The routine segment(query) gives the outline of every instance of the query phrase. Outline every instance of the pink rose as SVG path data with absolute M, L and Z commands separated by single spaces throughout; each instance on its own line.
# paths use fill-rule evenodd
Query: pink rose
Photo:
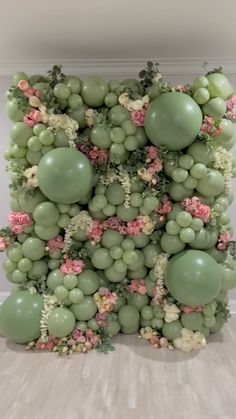
M 205 222 L 208 222 L 211 216 L 211 212 L 210 207 L 209 207 L 206 205 L 199 205 L 194 212 L 194 216 L 195 216 L 201 219 Z
M 157 147 L 151 146 L 150 145 L 147 149 L 148 158 L 151 160 L 155 160 L 157 158 L 158 154 L 159 151 Z
M 24 91 L 28 89 L 29 87 L 29 83 L 25 80 L 20 80 L 17 85 L 18 88 L 22 91 Z
M 41 112 L 37 110 L 34 107 L 33 110 L 28 114 L 28 118 L 29 118 L 38 123 L 42 121 L 42 116 Z
M 4 237 L 0 237 L 0 251 L 4 251 L 8 246 L 5 238 Z
M 138 288 L 140 289 L 137 291 L 141 294 L 146 294 L 147 291 L 146 286 L 142 286 Z
M 32 87 L 28 87 L 25 91 L 24 89 L 24 95 L 27 97 L 33 96 L 34 94 L 34 89 Z
M 32 219 L 31 218 L 28 214 L 24 213 L 17 213 L 19 214 L 18 217 L 18 222 L 22 225 L 28 225 L 32 223 Z
M 97 150 L 93 149 L 91 151 L 90 149 L 89 156 L 91 159 L 96 159 L 98 157 L 98 153 Z
M 23 231 L 23 226 L 21 225 L 14 225 L 12 228 L 12 232 L 17 235 L 22 233 Z
M 33 128 L 35 125 L 36 124 L 35 121 L 34 121 L 30 119 L 26 116 L 24 116 L 23 119 L 23 121 L 28 127 Z

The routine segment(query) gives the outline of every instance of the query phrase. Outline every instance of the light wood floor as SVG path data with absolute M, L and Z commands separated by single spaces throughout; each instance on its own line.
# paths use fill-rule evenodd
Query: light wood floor
M 117 336 L 115 340 L 116 351 L 106 355 L 98 354 L 94 351 L 86 355 L 74 355 L 69 358 L 61 358 L 51 353 L 28 353 L 20 346 L 6 342 L 4 338 L 0 338 L 0 419 L 149 419 L 214 419 L 236 419 L 236 316 L 235 315 L 221 333 L 212 336 L 206 349 L 200 352 L 192 353 L 170 352 L 166 350 L 155 350 L 146 342 L 136 336 Z

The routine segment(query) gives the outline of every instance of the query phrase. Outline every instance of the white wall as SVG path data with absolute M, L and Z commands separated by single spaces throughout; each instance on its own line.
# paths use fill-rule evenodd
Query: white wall
M 7 224 L 7 216 L 9 209 L 9 203 L 10 199 L 8 191 L 9 175 L 5 172 L 5 168 L 7 163 L 3 158 L 2 153 L 7 149 L 8 145 L 8 134 L 11 124 L 7 117 L 5 113 L 5 93 L 9 86 L 11 82 L 11 78 L 2 76 L 0 78 L 0 226 L 3 226 Z M 4 253 L 0 253 L 0 293 L 9 291 L 11 286 L 10 283 L 6 281 L 4 273 L 2 269 L 2 263 L 5 257 Z M 190 83 L 194 79 L 194 75 L 172 75 L 165 78 L 174 83 Z M 229 212 L 231 216 L 234 228 L 234 235 L 236 238 L 236 220 L 235 216 L 236 208 L 236 198 L 230 209 Z M 236 75 L 229 77 L 236 90 Z M 231 292 L 231 298 L 236 300 L 236 289 Z M 234 192 L 236 197 L 236 182 L 235 180 L 233 187 Z M 111 76 L 110 79 L 115 78 Z

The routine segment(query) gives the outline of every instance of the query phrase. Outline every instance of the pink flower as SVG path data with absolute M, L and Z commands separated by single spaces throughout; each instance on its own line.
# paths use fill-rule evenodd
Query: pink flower
M 131 118 L 134 123 L 138 126 L 144 126 L 145 114 L 145 110 L 143 109 L 135 111 L 133 111 L 131 113 Z
M 29 83 L 25 80 L 20 80 L 17 85 L 18 88 L 22 91 L 24 91 L 28 89 L 29 87 Z
M 155 210 L 156 213 L 160 215 L 165 215 L 169 213 L 170 211 L 171 213 L 172 207 L 172 203 L 169 199 L 165 198 L 161 206 L 157 207 Z
M 152 345 L 156 347 L 158 347 L 158 344 L 159 340 L 158 336 L 154 335 L 152 336 L 151 336 L 149 340 L 151 344 Z
M 63 248 L 64 246 L 64 244 L 62 236 L 58 235 L 56 238 L 52 239 L 47 242 L 47 246 L 49 253 L 51 253 L 55 252 L 55 251 Z
M 109 217 L 108 219 L 103 222 L 103 230 L 110 229 L 118 231 L 120 234 L 125 235 L 126 233 L 126 226 L 120 221 L 118 217 Z
M 52 350 L 54 348 L 55 344 L 53 341 L 49 341 L 51 342 L 47 342 L 46 347 L 47 350 Z
M 153 160 L 155 160 L 157 158 L 159 151 L 160 150 L 156 147 L 154 146 L 150 146 L 148 147 L 147 148 L 147 153 L 148 159 Z
M 34 127 L 36 123 L 34 121 L 30 119 L 26 116 L 24 116 L 23 119 L 23 121 L 28 127 L 32 128 Z
M 46 349 L 46 343 L 43 342 L 39 340 L 39 341 L 36 342 L 35 347 L 37 350 L 42 350 Z
M 0 251 L 5 251 L 5 250 L 8 246 L 8 244 L 5 238 L 4 237 L 0 237 Z
M 12 232 L 17 235 L 22 233 L 24 228 L 22 225 L 14 225 L 12 228 Z
M 179 92 L 183 92 L 184 93 L 188 92 L 189 89 L 187 85 L 180 84 L 175 87 L 175 91 Z
M 91 151 L 90 149 L 89 156 L 91 159 L 96 159 L 98 155 L 98 151 L 96 149 L 92 149 Z
M 203 306 L 199 305 L 195 306 L 189 306 L 185 305 L 187 306 L 182 307 L 182 311 L 186 313 L 197 312 L 201 312 L 203 310 Z
M 141 217 L 137 217 L 137 219 L 130 221 L 127 223 L 126 232 L 127 235 L 138 235 L 143 228 L 144 226 L 144 222 L 142 216 Z
M 226 231 L 227 232 L 221 232 L 218 238 L 217 247 L 220 250 L 225 250 L 229 241 L 233 240 L 232 239 L 231 233 L 230 233 Z
M 96 242 L 96 243 L 100 242 L 103 232 L 103 225 L 102 221 L 98 220 L 93 220 L 93 222 L 91 230 L 87 233 L 88 238 Z
M 211 214 L 211 210 L 209 206 L 202 203 L 202 201 L 197 197 L 193 197 L 191 198 L 185 198 L 181 203 L 183 209 L 188 212 L 193 216 L 197 217 L 204 221 L 206 223 L 210 220 L 212 216 Z
M 88 350 L 92 348 L 92 343 L 88 341 L 86 341 L 84 345 L 85 345 L 86 349 L 88 349 Z
M 80 274 L 82 271 L 84 267 L 84 263 L 83 260 L 75 260 L 67 258 L 66 257 L 65 261 L 60 267 L 61 272 L 65 275 L 66 274 L 71 273 Z
M 38 123 L 42 121 L 42 116 L 41 112 L 34 108 L 33 108 L 31 112 L 28 115 L 29 118 Z
M 167 348 L 168 346 L 168 342 L 167 338 L 163 337 L 162 336 L 159 340 L 160 347 L 163 348 Z
M 132 293 L 130 294 L 137 293 L 141 294 L 143 295 L 147 293 L 147 289 L 146 288 L 144 279 L 133 279 L 135 280 L 131 280 L 131 281 L 127 288 L 128 292 Z
M 35 92 L 33 88 L 32 87 L 28 87 L 25 91 L 24 89 L 24 95 L 27 97 L 33 96 Z

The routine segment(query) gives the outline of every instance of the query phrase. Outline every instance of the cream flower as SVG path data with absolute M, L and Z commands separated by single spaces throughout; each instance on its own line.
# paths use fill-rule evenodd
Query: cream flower
M 193 349 L 191 340 L 189 339 L 178 338 L 174 340 L 174 346 L 178 349 L 183 350 L 181 351 L 187 352 L 191 351 Z
M 206 341 L 205 337 L 202 333 L 198 332 L 194 332 L 185 328 L 184 327 L 181 331 L 181 337 L 176 338 L 173 343 L 176 348 L 186 352 L 188 351 L 195 350 L 199 350 L 205 347 L 206 345 Z
M 152 80 L 153 83 L 159 82 L 161 80 L 162 76 L 160 73 L 157 73 L 157 74 Z
M 127 93 L 123 93 L 119 96 L 118 100 L 121 105 L 126 107 L 130 101 L 129 97 Z
M 142 230 L 144 234 L 149 235 L 153 232 L 155 225 L 154 223 L 149 216 L 143 216 L 144 226 Z
M 139 168 L 137 172 L 138 174 L 141 178 L 142 179 L 147 182 L 150 182 L 152 179 L 153 175 L 146 170 L 145 168 L 141 168 L 140 170 Z
M 143 106 L 147 105 L 149 103 L 150 99 L 148 95 L 146 95 L 142 97 L 142 102 Z
M 51 114 L 48 118 L 48 124 L 52 131 L 56 131 L 60 129 L 64 130 L 69 139 L 70 140 L 74 140 L 77 136 L 77 131 L 79 127 L 78 122 L 71 118 L 66 114 Z
M 142 100 L 136 100 L 132 102 L 132 109 L 133 111 L 140 110 L 144 107 L 143 106 Z
M 92 109 L 87 109 L 86 113 L 85 113 L 87 125 L 90 127 L 92 127 L 94 123 L 94 110 Z
M 174 304 L 168 304 L 168 303 L 164 305 L 163 309 L 165 313 L 165 321 L 166 323 L 170 323 L 178 319 L 180 311 L 180 309 Z
M 35 165 L 30 168 L 26 169 L 24 172 L 25 177 L 27 178 L 26 185 L 30 187 L 37 188 L 38 186 L 37 174 L 37 170 L 38 166 Z
M 35 96 L 30 96 L 29 99 L 29 103 L 32 107 L 36 107 L 35 108 L 40 106 L 41 103 L 39 98 Z
M 221 170 L 223 174 L 225 181 L 225 190 L 228 195 L 231 192 L 232 188 L 231 182 L 232 178 L 232 166 L 231 153 L 228 151 L 223 147 L 215 143 L 214 144 L 214 159 L 213 164 L 214 168 Z

